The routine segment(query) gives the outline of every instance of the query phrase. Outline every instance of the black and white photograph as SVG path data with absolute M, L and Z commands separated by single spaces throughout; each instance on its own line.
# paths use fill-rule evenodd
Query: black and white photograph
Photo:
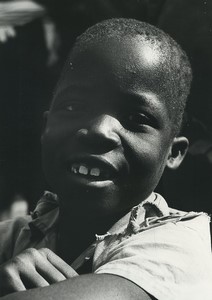
M 5 300 L 181 300 L 212 300 L 212 253 L 211 249 L 212 179 L 212 0 L 0 0 L 0 272 L 0 299 Z

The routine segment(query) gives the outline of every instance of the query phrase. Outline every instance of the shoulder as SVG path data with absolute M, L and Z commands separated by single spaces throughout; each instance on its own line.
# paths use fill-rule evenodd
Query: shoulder
M 27 217 L 16 218 L 16 219 L 0 222 L 0 236 L 1 240 L 0 247 L 0 264 L 1 264 L 12 256 L 14 246 L 17 239 L 20 233 L 23 228 L 28 227 L 28 224 L 31 219 L 31 216 L 25 216 Z
M 47 233 L 54 230 L 56 223 L 58 219 L 59 212 L 58 207 L 58 199 L 56 195 L 49 192 L 45 192 L 41 199 L 39 200 L 35 209 L 31 215 L 2 222 L 0 222 L 0 264 L 9 259 L 14 255 L 16 255 L 26 248 L 33 247 L 41 247 L 42 242 Z M 45 240 L 49 242 L 49 238 Z
M 135 283 L 139 286 L 158 299 L 176 299 L 181 291 L 189 299 L 193 299 L 190 293 L 196 288 L 196 293 L 200 292 L 204 284 L 204 290 L 209 289 L 212 278 L 212 262 L 209 223 L 209 217 L 203 213 L 196 213 L 192 212 L 188 213 L 175 210 L 169 209 L 169 214 L 156 217 L 144 218 L 141 223 L 133 219 L 133 231 L 131 225 L 129 233 L 129 223 L 126 231 L 121 234 L 106 236 L 103 240 L 99 242 L 96 250 L 94 266 L 97 274 L 104 273 L 115 274 L 125 278 Z M 182 295 L 181 299 L 184 299 Z
M 26 216 L 4 221 L 2 222 L 0 222 L 0 231 L 1 241 L 4 241 L 11 238 L 15 238 L 23 227 L 28 226 L 28 224 L 32 219 L 31 220 L 31 216 L 28 215 Z

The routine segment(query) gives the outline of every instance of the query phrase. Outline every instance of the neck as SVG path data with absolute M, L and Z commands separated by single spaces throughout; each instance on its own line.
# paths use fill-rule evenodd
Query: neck
M 87 248 L 95 241 L 95 234 L 104 234 L 111 228 L 113 224 L 121 218 L 126 212 L 115 216 L 108 216 L 102 217 L 86 214 L 80 211 L 75 211 L 71 212 L 66 207 L 60 206 L 59 229 L 58 253 L 64 260 L 70 263 L 75 259 Z
M 127 213 L 128 212 L 125 212 L 110 216 L 102 216 L 86 214 L 80 211 L 78 212 L 73 212 L 73 213 L 66 209 L 63 209 L 63 207 L 60 207 L 59 227 L 60 228 L 58 229 L 64 233 L 74 233 L 75 231 L 76 235 L 77 235 L 83 232 L 87 233 L 89 235 L 93 235 L 95 238 L 95 234 L 105 234 L 115 222 L 119 220 L 123 215 Z

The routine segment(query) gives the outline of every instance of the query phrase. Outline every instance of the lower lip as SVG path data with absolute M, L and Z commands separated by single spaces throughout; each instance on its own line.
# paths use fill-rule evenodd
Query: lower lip
M 112 179 L 102 180 L 98 180 L 98 176 L 95 180 L 95 177 L 91 179 L 92 178 L 87 178 L 84 176 L 80 176 L 82 175 L 75 174 L 71 172 L 68 172 L 69 176 L 70 176 L 72 181 L 78 184 L 90 187 L 95 187 L 99 188 L 108 186 L 109 185 L 113 184 L 113 180 Z

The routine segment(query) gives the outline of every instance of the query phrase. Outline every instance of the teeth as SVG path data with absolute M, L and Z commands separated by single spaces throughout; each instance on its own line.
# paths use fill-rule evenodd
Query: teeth
M 100 169 L 96 168 L 92 168 L 90 171 L 90 175 L 98 177 L 96 176 L 100 176 Z
M 101 173 L 100 169 L 95 167 L 96 168 L 91 168 L 91 169 L 84 165 L 80 165 L 75 163 L 75 164 L 72 165 L 71 170 L 74 174 L 91 175 L 89 176 L 99 177 Z
M 75 165 L 73 165 L 71 169 L 72 172 L 76 174 L 78 173 L 78 169 L 80 169 Z
M 79 169 L 79 173 L 85 175 L 87 175 L 89 171 L 88 172 L 88 168 L 84 166 L 80 166 Z

